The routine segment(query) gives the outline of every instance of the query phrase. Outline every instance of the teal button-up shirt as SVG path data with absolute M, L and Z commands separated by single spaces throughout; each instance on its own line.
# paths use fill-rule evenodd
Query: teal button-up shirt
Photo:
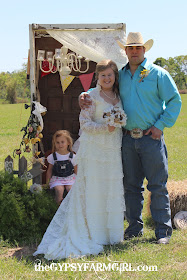
M 125 127 L 127 130 L 131 130 L 134 128 L 140 128 L 144 130 L 149 128 L 154 125 L 154 126 L 163 131 L 164 128 L 173 126 L 179 114 L 181 107 L 181 98 L 175 83 L 170 75 L 167 71 L 162 68 L 158 66 L 148 62 L 146 58 L 141 65 L 139 65 L 136 71 L 132 77 L 129 67 L 129 63 L 123 68 L 119 72 L 119 83 L 120 95 L 123 105 L 124 110 L 127 115 L 127 123 Z M 149 71 L 148 76 L 144 77 L 142 81 L 140 81 L 141 77 L 141 72 L 144 68 Z

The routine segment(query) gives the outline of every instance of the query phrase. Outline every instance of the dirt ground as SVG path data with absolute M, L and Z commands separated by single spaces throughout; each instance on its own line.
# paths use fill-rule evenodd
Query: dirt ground
M 14 257 L 18 259 L 19 260 L 20 260 L 25 257 L 31 257 L 36 250 L 36 246 L 35 248 L 33 247 L 23 246 L 25 247 L 21 247 L 11 248 L 5 251 L 5 253 L 2 253 L 0 257 L 1 258 L 8 258 L 12 257 L 12 258 Z

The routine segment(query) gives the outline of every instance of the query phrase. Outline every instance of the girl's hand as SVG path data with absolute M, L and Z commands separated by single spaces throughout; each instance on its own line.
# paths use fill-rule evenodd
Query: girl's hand
M 113 132 L 115 129 L 115 127 L 113 126 L 108 125 L 108 130 L 109 132 Z
M 47 184 L 43 184 L 42 187 L 45 189 L 50 189 L 49 184 L 50 183 L 45 183 Z

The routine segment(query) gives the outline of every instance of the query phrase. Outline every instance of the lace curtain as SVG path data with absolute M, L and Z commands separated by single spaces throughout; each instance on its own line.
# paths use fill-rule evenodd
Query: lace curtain
M 52 37 L 68 48 L 72 51 L 95 62 L 98 62 L 104 59 L 112 59 L 117 65 L 119 69 L 123 67 L 127 62 L 127 58 L 124 50 L 119 47 L 116 41 L 119 40 L 125 44 L 126 40 L 126 35 L 124 30 L 120 29 L 92 29 L 84 30 L 81 29 L 77 30 L 46 30 L 50 35 Z

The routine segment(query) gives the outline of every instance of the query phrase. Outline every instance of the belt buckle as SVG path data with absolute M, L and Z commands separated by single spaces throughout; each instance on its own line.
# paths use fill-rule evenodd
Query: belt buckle
M 130 132 L 131 137 L 135 139 L 138 139 L 143 137 L 143 130 L 139 128 L 134 128 L 136 129 L 132 129 Z

